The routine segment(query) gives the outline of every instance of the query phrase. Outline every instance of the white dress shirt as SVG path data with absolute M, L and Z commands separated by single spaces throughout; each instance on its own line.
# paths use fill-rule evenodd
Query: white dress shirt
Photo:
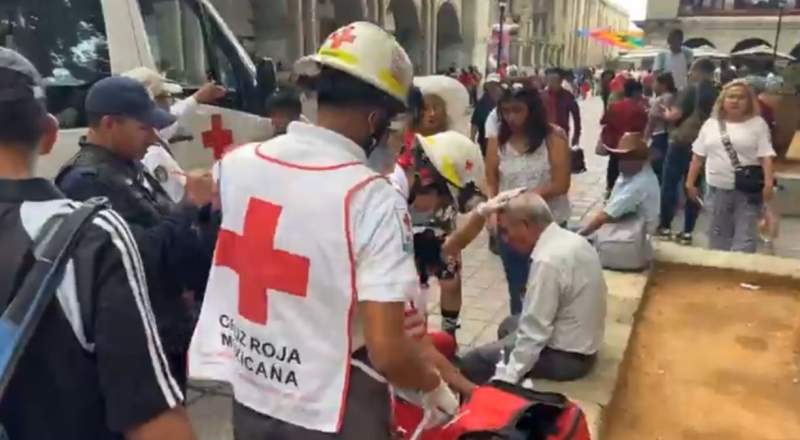
M 597 353 L 603 340 L 607 290 L 599 258 L 595 250 L 585 238 L 558 226 L 554 223 L 547 227 L 540 237 L 531 255 L 532 263 L 514 348 L 506 365 L 498 367 L 495 378 L 512 383 L 518 383 L 532 370 L 539 358 L 541 351 L 546 347 L 562 351 L 589 355 Z

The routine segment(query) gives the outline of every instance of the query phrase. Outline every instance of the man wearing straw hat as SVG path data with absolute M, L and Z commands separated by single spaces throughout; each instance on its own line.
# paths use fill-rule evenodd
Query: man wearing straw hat
M 604 209 L 596 214 L 589 223 L 580 230 L 581 235 L 588 236 L 607 223 L 612 223 L 634 214 L 638 214 L 644 217 L 648 233 L 653 233 L 657 227 L 660 203 L 660 192 L 658 180 L 649 163 L 649 151 L 641 133 L 625 133 L 619 142 L 617 148 L 606 147 L 608 151 L 619 155 L 620 176 L 617 181 Z

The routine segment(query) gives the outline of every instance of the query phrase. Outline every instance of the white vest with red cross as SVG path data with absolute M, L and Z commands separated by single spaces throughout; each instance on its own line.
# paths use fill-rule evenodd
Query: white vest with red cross
M 359 189 L 379 176 L 361 163 L 353 160 L 338 163 L 335 149 L 310 150 L 305 158 L 318 164 L 290 162 L 286 157 L 296 158 L 298 149 L 308 149 L 310 145 L 291 145 L 286 136 L 260 145 L 246 145 L 228 154 L 222 163 L 220 186 L 223 218 L 202 311 L 190 348 L 189 369 L 190 377 L 230 382 L 238 402 L 258 412 L 307 429 L 336 433 L 341 427 L 348 386 L 352 347 L 351 323 L 356 305 L 354 253 L 349 222 L 350 197 Z

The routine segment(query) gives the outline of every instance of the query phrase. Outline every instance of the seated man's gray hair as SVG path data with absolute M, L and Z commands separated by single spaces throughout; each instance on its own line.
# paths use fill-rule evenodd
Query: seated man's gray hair
M 524 220 L 543 229 L 550 225 L 554 221 L 552 213 L 546 201 L 540 195 L 530 192 L 526 192 L 510 200 L 508 206 L 502 211 L 513 219 Z

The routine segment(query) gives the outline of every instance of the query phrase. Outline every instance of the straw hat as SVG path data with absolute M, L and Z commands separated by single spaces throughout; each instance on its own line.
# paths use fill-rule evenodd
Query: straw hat
M 638 159 L 645 160 L 649 158 L 649 149 L 645 141 L 641 132 L 628 132 L 623 135 L 618 143 L 617 148 L 611 148 L 606 146 L 607 151 L 623 156 L 627 159 Z

